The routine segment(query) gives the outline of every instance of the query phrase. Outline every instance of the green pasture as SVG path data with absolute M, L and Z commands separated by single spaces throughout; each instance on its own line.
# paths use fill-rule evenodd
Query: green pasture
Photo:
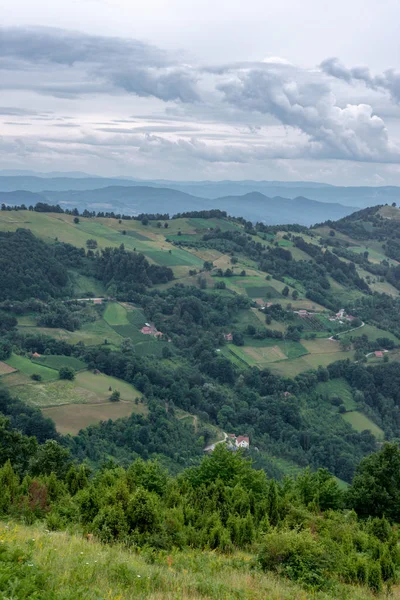
M 16 369 L 25 375 L 30 377 L 31 375 L 36 374 L 40 375 L 43 381 L 50 381 L 58 377 L 57 371 L 52 368 L 47 367 L 37 363 L 26 357 L 21 356 L 14 354 L 10 358 L 5 361 L 8 365 Z
M 118 325 L 129 325 L 126 308 L 117 302 L 108 302 L 103 316 L 104 320 L 111 326 Z
M 106 292 L 102 282 L 92 277 L 86 276 L 79 273 L 73 271 L 69 271 L 70 278 L 72 282 L 75 296 L 80 297 L 88 297 L 88 295 L 96 297 L 103 297 Z
M 146 409 L 143 404 L 137 404 L 125 401 L 115 402 L 110 401 L 100 404 L 89 404 L 63 405 L 52 407 L 42 409 L 42 414 L 54 421 L 57 431 L 63 435 L 77 435 L 80 430 L 96 424 L 102 421 L 115 420 L 129 416 L 133 413 L 144 414 Z
M 30 404 L 41 408 L 46 407 L 66 405 L 73 405 L 85 403 L 96 404 L 108 402 L 111 394 L 110 387 L 112 391 L 117 390 L 121 393 L 121 400 L 134 403 L 135 398 L 141 398 L 141 393 L 128 383 L 119 379 L 102 374 L 95 374 L 90 371 L 84 371 L 76 374 L 76 377 L 74 381 L 59 380 L 47 382 L 32 383 L 28 385 L 20 386 L 16 385 L 13 390 L 20 398 Z
M 362 413 L 358 411 L 351 411 L 342 414 L 343 419 L 351 425 L 356 431 L 361 432 L 365 430 L 369 430 L 378 440 L 382 441 L 384 438 L 384 434 L 383 430 L 379 427 L 370 419 Z
M 359 337 L 362 335 L 367 335 L 370 341 L 374 341 L 378 338 L 387 338 L 391 340 L 397 344 L 400 342 L 398 338 L 394 334 L 389 331 L 380 329 L 374 325 L 366 324 L 366 325 L 349 333 L 350 336 L 355 337 Z
M 58 355 L 43 355 L 38 358 L 31 359 L 33 363 L 57 370 L 63 367 L 70 367 L 77 371 L 83 370 L 87 368 L 87 365 L 81 360 L 77 358 L 72 356 Z
M 335 378 L 337 379 L 332 379 L 325 382 L 321 382 L 317 384 L 316 391 L 323 396 L 328 398 L 337 397 L 341 398 L 345 407 L 347 411 L 354 411 L 357 407 L 355 400 L 354 402 L 352 391 L 350 386 L 345 379 L 341 378 Z

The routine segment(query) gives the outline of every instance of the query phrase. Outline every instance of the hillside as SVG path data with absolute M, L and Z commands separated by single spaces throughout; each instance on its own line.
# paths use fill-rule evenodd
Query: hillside
M 77 434 L 80 429 L 106 419 L 132 418 L 132 426 L 139 427 L 141 415 L 151 420 L 156 404 L 173 406 L 175 412 L 162 426 L 175 428 L 173 434 L 191 442 L 178 460 L 168 442 L 152 445 L 150 454 L 160 454 L 173 470 L 200 456 L 201 447 L 224 438 L 225 433 L 247 434 L 260 451 L 256 458 L 268 472 L 278 477 L 307 465 L 327 466 L 341 479 L 350 481 L 357 461 L 383 439 L 391 439 L 400 432 L 396 417 L 397 398 L 395 388 L 380 389 L 380 369 L 390 374 L 391 381 L 397 381 L 399 336 L 397 260 L 384 258 L 389 246 L 367 252 L 364 242 L 355 239 L 343 247 L 337 246 L 341 233 L 333 231 L 354 218 L 312 229 L 298 226 L 253 226 L 243 219 L 231 219 L 217 211 L 186 213 L 178 218 L 120 218 L 113 213 L 101 212 L 96 216 L 5 209 L 0 212 L 0 231 L 16 232 L 15 247 L 19 252 L 18 229 L 27 228 L 46 244 L 48 257 L 67 280 L 40 305 L 24 283 L 19 291 L 20 305 L 3 303 L 0 309 L 12 314 L 5 330 L 1 379 L 14 394 L 55 421 L 59 432 Z M 147 456 L 154 431 L 139 445 L 117 436 L 115 443 L 100 441 L 115 435 L 112 424 L 93 429 L 91 441 L 84 440 L 87 453 L 96 440 L 95 463 L 112 454 L 119 461 L 136 455 Z M 72 383 L 58 381 L 60 367 L 68 366 L 69 356 L 83 361 L 83 369 Z M 14 257 L 8 256 L 11 277 L 3 292 L 8 303 L 16 298 Z M 243 379 L 248 399 L 243 407 L 239 382 Z M 109 403 L 112 390 L 120 391 L 121 402 Z M 335 440 L 335 453 L 325 454 L 333 435 Z M 304 431 L 313 433 L 313 444 L 304 443 Z M 200 392 L 198 383 L 215 386 L 212 396 L 205 387 Z M 377 366 L 373 382 L 367 370 L 370 366 Z M 263 417 L 273 406 L 276 413 L 273 419 Z M 279 432 L 292 432 L 283 444 Z M 35 237 L 28 252 L 37 254 Z M 44 353 L 55 357 L 51 362 L 42 360 Z M 96 368 L 102 376 L 89 372 Z M 383 392 L 384 402 L 376 400 Z M 132 386 L 127 394 L 123 385 Z
M 14 600 L 29 600 L 39 596 L 43 600 L 60 600 L 80 598 L 87 600 L 96 600 L 100 597 L 118 598 L 122 600 L 135 599 L 155 600 L 161 598 L 166 600 L 187 599 L 207 599 L 214 600 L 240 598 L 244 600 L 293 600 L 299 598 L 306 600 L 336 600 L 345 596 L 347 600 L 369 600 L 382 598 L 362 588 L 343 586 L 343 596 L 339 596 L 337 589 L 333 593 L 308 591 L 299 586 L 274 576 L 260 573 L 251 569 L 251 557 L 243 553 L 237 556 L 221 556 L 211 552 L 201 553 L 189 550 L 184 553 L 173 551 L 166 555 L 162 552 L 150 555 L 145 552 L 135 554 L 122 546 L 105 546 L 93 541 L 89 544 L 82 536 L 59 532 L 47 533 L 43 526 L 26 526 L 12 522 L 0 525 L 0 533 L 2 544 L 0 551 L 0 587 L 6 595 L 12 590 Z M 396 593 L 391 597 L 395 599 L 399 597 Z
M 271 226 L 229 216 L 219 210 L 185 212 L 174 216 L 142 214 L 140 219 L 105 211 L 66 211 L 42 203 L 30 211 L 20 207 L 0 210 L 0 234 L 2 281 L 0 305 L 0 488 L 0 513 L 7 525 L 0 525 L 0 592 L 15 598 L 61 599 L 110 597 L 239 598 L 307 598 L 356 600 L 390 592 L 396 597 L 398 568 L 397 537 L 400 453 L 396 442 L 400 437 L 400 263 L 396 255 L 400 212 L 395 206 L 376 207 L 310 228 L 298 224 Z

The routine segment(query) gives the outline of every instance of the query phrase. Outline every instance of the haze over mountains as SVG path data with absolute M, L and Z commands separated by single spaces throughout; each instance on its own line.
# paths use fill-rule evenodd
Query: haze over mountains
M 65 208 L 73 208 L 121 212 L 128 214 L 136 214 L 144 212 L 167 212 L 171 214 L 186 211 L 219 208 L 234 216 L 242 216 L 252 221 L 261 221 L 269 224 L 294 223 L 309 225 L 329 219 L 339 219 L 358 209 L 374 205 L 400 201 L 400 188 L 392 186 L 380 187 L 341 187 L 315 182 L 246 181 L 189 181 L 143 180 L 123 178 L 105 178 L 78 172 L 62 174 L 58 172 L 36 175 L 31 172 L 0 171 L 0 202 L 7 204 L 34 204 L 38 202 L 56 203 Z

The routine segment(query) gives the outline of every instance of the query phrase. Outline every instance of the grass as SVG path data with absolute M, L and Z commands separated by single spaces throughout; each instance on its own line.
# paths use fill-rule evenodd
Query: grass
M 246 338 L 246 345 L 240 347 L 233 345 L 229 345 L 229 354 L 232 354 L 249 365 L 263 368 L 271 363 L 279 361 L 284 361 L 296 358 L 308 352 L 300 343 L 291 341 L 279 341 L 271 339 L 257 340 L 250 338 Z M 226 357 L 228 355 L 224 353 Z
M 136 552 L 119 545 L 102 545 L 94 539 L 91 544 L 81 535 L 64 532 L 47 532 L 44 525 L 27 526 L 10 522 L 0 524 L 0 536 L 3 547 L 20 560 L 2 562 L 1 596 L 15 600 L 35 599 L 54 600 L 107 600 L 295 600 L 369 600 L 382 598 L 361 587 L 340 586 L 329 592 L 310 592 L 284 579 L 252 569 L 252 555 L 241 552 L 228 557 L 217 553 L 191 550 L 152 553 Z M 24 584 L 32 588 L 32 594 L 27 596 Z M 394 589 L 394 600 L 399 598 Z
M 81 370 L 86 369 L 86 364 L 81 360 L 75 357 L 62 355 L 43 355 L 39 358 L 36 358 L 31 361 L 35 364 L 38 364 L 54 369 L 58 370 L 63 367 L 70 367 L 77 371 Z
M 276 298 L 280 298 L 281 294 L 275 288 L 270 285 L 266 285 L 264 286 L 246 286 L 245 289 L 249 297 L 253 299 L 258 298 L 269 298 L 271 299 Z
M 394 341 L 397 345 L 399 343 L 399 339 L 393 334 L 389 331 L 380 329 L 374 325 L 366 324 L 366 325 L 356 330 L 351 332 L 349 335 L 353 337 L 358 337 L 362 335 L 367 335 L 369 341 L 374 341 L 378 338 L 387 338 Z
M 361 432 L 365 430 L 369 430 L 378 440 L 382 441 L 384 438 L 384 433 L 382 429 L 375 424 L 375 423 L 362 413 L 358 411 L 350 411 L 342 414 L 343 419 L 349 423 L 356 431 Z
M 110 387 L 114 390 L 118 390 L 121 395 L 121 400 L 132 403 L 136 398 L 141 398 L 141 393 L 132 386 L 124 381 L 118 379 L 104 374 L 95 374 L 90 371 L 85 371 L 77 374 L 74 381 L 68 381 L 60 380 L 43 383 L 33 383 L 20 388 L 16 387 L 14 389 L 15 393 L 23 400 L 30 404 L 41 408 L 65 405 L 78 404 L 99 404 L 108 401 L 110 394 Z
M 92 277 L 86 276 L 79 273 L 73 271 L 69 271 L 69 274 L 72 281 L 74 290 L 74 294 L 78 297 L 87 297 L 92 295 L 95 297 L 103 297 L 105 293 L 105 289 L 102 282 Z
M 134 403 L 125 401 L 115 402 L 109 401 L 101 404 L 84 404 L 72 405 L 64 405 L 56 407 L 44 408 L 42 412 L 44 416 L 52 419 L 56 426 L 57 431 L 64 435 L 69 434 L 76 435 L 80 430 L 103 421 L 114 420 L 130 416 L 134 412 L 145 413 L 145 407 L 141 404 L 135 405 Z
M 127 315 L 127 311 L 125 307 L 120 304 L 116 302 L 108 302 L 103 316 L 104 320 L 111 326 L 129 325 L 129 323 Z
M 0 361 L 0 376 L 7 375 L 12 373 L 16 371 L 17 370 L 13 367 L 9 365 L 4 362 Z
M 8 365 L 19 371 L 23 374 L 30 377 L 31 375 L 36 374 L 40 375 L 43 381 L 50 381 L 55 379 L 58 377 L 58 373 L 53 369 L 36 363 L 28 358 L 14 354 L 10 358 L 5 361 Z
M 322 382 L 318 383 L 316 389 L 317 393 L 328 398 L 337 397 L 341 398 L 345 407 L 347 411 L 351 411 L 357 408 L 356 402 L 354 401 L 352 391 L 350 386 L 345 379 L 341 378 L 337 378 Z
M 353 350 L 346 352 L 337 352 L 318 354 L 308 354 L 296 359 L 271 363 L 270 368 L 273 371 L 284 377 L 294 377 L 299 374 L 306 371 L 318 368 L 319 365 L 326 367 L 333 362 L 340 360 L 345 360 L 348 358 L 353 361 L 354 354 Z

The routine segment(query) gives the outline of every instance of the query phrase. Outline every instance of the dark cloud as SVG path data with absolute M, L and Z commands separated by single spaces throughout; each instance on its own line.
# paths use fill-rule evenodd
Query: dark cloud
M 196 87 L 196 77 L 192 70 L 177 63 L 174 57 L 153 46 L 139 41 L 101 36 L 93 36 L 81 33 L 49 28 L 1 28 L 0 33 L 1 38 L 0 55 L 0 69 L 13 71 L 36 68 L 37 69 L 56 65 L 73 68 L 86 69 L 86 82 L 71 82 L 48 85 L 38 83 L 30 88 L 40 92 L 63 98 L 76 97 L 86 94 L 111 92 L 113 88 L 145 97 L 152 96 L 165 101 L 195 102 L 198 98 Z M 23 80 L 18 87 L 24 88 Z
M 347 68 L 340 62 L 338 58 L 333 57 L 325 60 L 321 63 L 320 67 L 323 72 L 331 76 L 351 84 L 358 82 L 362 82 L 369 88 L 376 91 L 380 91 L 384 90 L 388 92 L 393 100 L 397 103 L 400 103 L 400 72 L 393 69 L 389 69 L 380 74 L 373 76 L 368 68 L 364 66 L 359 66 L 351 68 Z

